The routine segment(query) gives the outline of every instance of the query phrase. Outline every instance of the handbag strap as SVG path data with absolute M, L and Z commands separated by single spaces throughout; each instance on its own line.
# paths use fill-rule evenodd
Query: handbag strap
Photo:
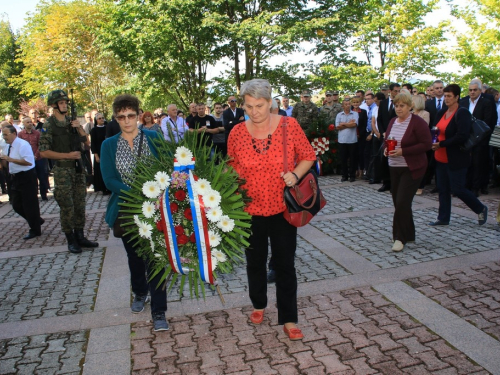
M 287 173 L 288 171 L 287 154 L 287 127 L 288 123 L 287 116 L 283 117 L 283 121 L 284 120 L 282 125 L 283 145 L 284 165 L 284 173 Z

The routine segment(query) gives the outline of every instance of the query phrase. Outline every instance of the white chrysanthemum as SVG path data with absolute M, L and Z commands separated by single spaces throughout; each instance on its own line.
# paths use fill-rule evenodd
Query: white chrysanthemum
M 227 257 L 222 251 L 214 249 L 211 253 L 212 257 L 214 257 L 216 258 L 218 262 L 223 262 L 227 261 Z
M 219 192 L 215 190 L 211 189 L 207 192 L 207 193 L 203 195 L 203 201 L 205 206 L 209 208 L 215 207 L 219 206 L 219 205 L 221 201 L 221 196 Z
M 140 222 L 141 223 L 139 219 L 139 216 L 137 215 L 135 215 L 133 216 L 135 224 L 138 226 L 140 226 Z
M 151 225 L 147 223 L 141 221 L 139 227 L 139 235 L 144 238 L 151 239 L 152 231 L 153 229 Z
M 219 245 L 221 240 L 221 238 L 218 233 L 215 232 L 211 230 L 208 231 L 209 239 L 209 243 L 212 248 L 213 248 Z
M 221 216 L 220 220 L 217 224 L 218 227 L 224 232 L 231 232 L 234 228 L 234 220 L 230 219 L 227 215 L 222 215 L 224 216 Z
M 218 262 L 217 258 L 215 258 L 212 254 L 211 258 L 212 270 L 213 272 L 217 266 Z
M 160 188 L 159 184 L 155 181 L 147 181 L 143 186 L 142 190 L 144 195 L 149 198 L 157 198 L 160 193 Z
M 197 194 L 204 196 L 210 191 L 212 190 L 211 187 L 210 183 L 208 180 L 201 178 L 194 183 L 194 188 Z
M 155 249 L 154 241 L 152 240 L 150 240 L 151 251 L 154 253 Z
M 323 137 L 320 139 L 324 142 L 326 142 L 326 137 Z
M 143 201 L 142 209 L 143 215 L 148 219 L 153 217 L 155 213 L 155 206 L 154 202 L 146 201 L 144 203 Z
M 221 218 L 222 214 L 222 209 L 219 207 L 215 207 L 208 209 L 206 215 L 208 220 L 214 223 L 218 223 Z
M 156 253 L 153 255 L 157 258 L 161 258 L 162 257 L 161 254 L 157 253 Z
M 165 190 L 170 184 L 170 177 L 166 172 L 158 171 L 155 175 L 155 179 L 158 184 L 159 185 L 161 190 Z
M 176 149 L 175 157 L 180 165 L 187 165 L 191 163 L 192 162 L 193 154 L 188 148 L 181 146 Z

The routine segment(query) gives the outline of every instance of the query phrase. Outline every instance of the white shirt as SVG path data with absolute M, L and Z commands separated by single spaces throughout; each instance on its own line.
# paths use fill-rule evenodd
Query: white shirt
M 435 97 L 435 103 L 437 109 L 439 104 L 440 104 L 442 109 L 444 102 L 444 96 L 440 98 Z
M 288 114 L 286 115 L 290 117 L 292 116 L 293 106 L 289 106 L 289 107 L 285 109 L 284 107 L 283 110 Z
M 375 106 L 372 110 L 372 122 L 374 118 L 375 119 L 374 124 L 377 131 L 379 131 L 378 126 L 377 120 L 379 107 L 377 106 Z M 373 135 L 373 136 L 377 138 L 378 138 L 374 132 Z
M 5 155 L 9 154 L 10 157 L 14 159 L 21 159 L 32 164 L 28 166 L 20 165 L 9 161 L 9 173 L 14 174 L 30 170 L 35 167 L 35 160 L 34 156 L 33 151 L 30 144 L 26 141 L 20 138 L 16 137 L 10 146 L 10 153 L 8 151 L 9 147 L 7 147 Z
M 473 114 L 475 107 L 476 106 L 478 101 L 481 97 L 480 95 L 475 101 L 471 100 L 473 99 L 469 97 L 469 102 L 470 102 L 469 107 L 469 111 L 472 115 Z
M 161 127 L 164 137 L 165 141 L 170 141 L 170 134 L 167 128 L 167 120 L 168 122 L 168 128 L 173 130 L 174 138 L 176 143 L 183 138 L 185 132 L 190 128 L 185 124 L 185 120 L 181 117 L 177 117 L 176 124 L 176 128 L 174 128 L 174 121 L 168 116 L 161 121 Z
M 364 101 L 360 104 L 359 108 L 366 110 L 368 113 L 369 109 L 369 108 L 365 101 Z

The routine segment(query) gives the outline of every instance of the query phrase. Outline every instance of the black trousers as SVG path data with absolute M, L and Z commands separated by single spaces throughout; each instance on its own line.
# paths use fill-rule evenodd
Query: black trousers
M 390 167 L 391 183 L 391 192 L 395 209 L 393 220 L 393 240 L 400 240 L 404 245 L 409 241 L 415 241 L 415 228 L 412 211 L 412 202 L 422 178 L 415 179 L 414 180 L 408 167 Z
M 354 178 L 355 176 L 357 165 L 357 143 L 339 143 L 339 148 L 340 158 L 342 169 L 342 178 Z
M 489 152 L 489 148 L 488 139 L 482 141 L 475 147 L 473 149 L 471 153 L 472 157 L 471 160 L 471 164 L 467 172 L 467 188 L 470 190 L 487 189 L 490 175 L 489 170 L 490 161 Z
M 15 212 L 25 219 L 28 223 L 31 231 L 37 235 L 41 235 L 41 222 L 38 198 L 38 190 L 37 175 L 34 167 L 28 171 L 15 173 L 12 176 L 10 191 L 12 201 L 12 205 Z
M 278 324 L 297 323 L 298 319 L 297 304 L 297 280 L 294 262 L 295 258 L 297 235 L 297 228 L 289 224 L 282 213 L 266 217 L 262 216 L 252 216 L 252 234 L 249 239 L 250 246 L 246 251 L 248 281 L 250 298 L 255 309 L 263 309 L 267 307 L 267 273 L 266 266 L 268 254 L 268 238 L 270 238 L 272 256 L 276 273 L 276 293 L 278 313 Z
M 167 310 L 167 305 L 166 288 L 164 288 L 165 281 L 158 286 L 164 273 L 160 272 L 148 283 L 149 275 L 153 270 L 146 261 L 137 255 L 135 247 L 131 244 L 135 241 L 129 242 L 131 237 L 132 236 L 128 235 L 121 238 L 128 257 L 128 263 L 131 276 L 131 282 L 132 290 L 136 295 L 143 296 L 147 295 L 149 289 L 151 297 L 151 313 L 164 312 Z

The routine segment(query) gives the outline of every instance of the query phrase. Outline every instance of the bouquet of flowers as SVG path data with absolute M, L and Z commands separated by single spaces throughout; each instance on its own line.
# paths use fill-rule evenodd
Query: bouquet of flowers
M 317 159 L 316 167 L 319 175 L 333 173 L 337 166 L 337 155 L 338 141 L 337 143 L 338 135 L 334 124 L 329 122 L 325 114 L 320 114 L 317 120 L 315 120 L 305 132 L 307 137 L 316 153 Z
M 138 161 L 131 190 L 122 194 L 122 212 L 129 214 L 130 221 L 125 225 L 138 247 L 138 254 L 153 262 L 155 266 L 155 273 L 164 272 L 163 281 L 172 274 L 169 289 L 181 278 L 180 291 L 182 293 L 187 278 L 189 285 L 190 295 L 199 297 L 200 291 L 205 297 L 205 282 L 213 288 L 217 285 L 217 272 L 228 273 L 232 271 L 232 265 L 242 259 L 243 248 L 248 246 L 249 229 L 251 216 L 244 211 L 246 193 L 240 187 L 241 182 L 236 172 L 224 163 L 217 165 L 210 159 L 210 149 L 202 145 L 196 146 L 196 136 L 187 136 L 178 144 L 158 140 L 155 145 L 158 156 Z

